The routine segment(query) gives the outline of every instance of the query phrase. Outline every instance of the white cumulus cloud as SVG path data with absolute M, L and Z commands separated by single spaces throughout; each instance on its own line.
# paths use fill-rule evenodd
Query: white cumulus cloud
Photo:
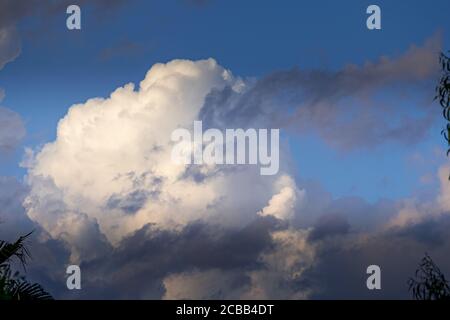
M 114 245 L 118 243 L 126 236 L 150 223 L 157 225 L 160 229 L 176 230 L 192 222 L 200 220 L 205 222 L 227 226 L 242 226 L 256 217 L 258 212 L 269 203 L 261 213 L 285 218 L 292 214 L 297 198 L 302 197 L 292 179 L 281 171 L 282 178 L 261 176 L 257 166 L 188 166 L 176 164 L 171 161 L 171 134 L 177 127 L 191 128 L 199 113 L 209 92 L 229 86 L 238 90 L 245 84 L 211 59 L 198 61 L 175 60 L 168 63 L 154 65 L 137 88 L 131 82 L 117 89 L 107 98 L 93 98 L 81 104 L 73 105 L 64 118 L 60 120 L 55 141 L 47 144 L 26 162 L 28 166 L 27 181 L 30 187 L 30 193 L 25 202 L 29 217 L 40 224 L 55 238 L 67 241 L 72 247 L 72 260 L 78 260 L 95 255 L 88 243 L 86 234 L 102 243 L 104 235 L 108 242 Z

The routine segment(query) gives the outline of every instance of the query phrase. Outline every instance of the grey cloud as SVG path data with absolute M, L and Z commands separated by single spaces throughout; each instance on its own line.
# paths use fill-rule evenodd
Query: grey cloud
M 350 225 L 346 219 L 339 215 L 335 215 L 331 214 L 320 217 L 313 230 L 310 234 L 308 239 L 311 241 L 319 240 L 329 236 L 345 234 L 349 232 L 350 228 Z
M 54 16 L 58 14 L 64 14 L 67 7 L 72 4 L 93 6 L 96 9 L 103 11 L 113 10 L 119 6 L 124 4 L 126 0 L 80 0 L 76 1 L 64 0 L 57 1 L 23 0 L 2 0 L 0 3 L 0 27 L 8 27 L 14 25 L 22 19 L 32 16 L 42 16 L 46 17 L 50 16 Z
M 25 126 L 20 116 L 16 113 L 8 109 L 0 107 L 0 154 L 5 152 L 9 152 L 13 150 L 18 144 L 26 134 Z
M 43 285 L 45 289 L 52 293 L 62 292 L 65 288 L 65 267 L 69 261 L 70 252 L 62 241 L 52 240 L 49 236 L 40 226 L 29 219 L 23 207 L 22 203 L 28 191 L 27 187 L 13 177 L 4 177 L 0 176 L 0 240 L 15 241 L 19 236 L 27 234 L 33 231 L 26 244 L 31 254 L 31 258 L 27 266 L 27 279 L 34 282 L 38 282 Z M 20 265 L 15 265 L 18 271 L 23 272 Z
M 153 195 L 145 190 L 136 190 L 124 195 L 114 195 L 109 198 L 106 205 L 108 209 L 116 209 L 116 208 L 120 209 L 126 213 L 133 214 L 140 210 L 145 204 L 150 197 L 154 197 L 157 195 L 153 193 Z
M 212 179 L 218 175 L 221 174 L 235 172 L 241 169 L 243 167 L 239 165 L 227 166 L 217 166 L 211 169 L 209 167 L 207 172 L 204 170 L 206 166 L 202 165 L 187 165 L 183 173 L 179 179 L 193 180 L 197 183 L 202 183 L 208 180 L 208 179 Z
M 114 179 L 123 179 L 131 181 L 132 189 L 125 192 L 112 195 L 107 201 L 106 208 L 111 209 L 120 209 L 126 213 L 133 214 L 141 209 L 149 199 L 157 199 L 160 193 L 162 182 L 163 184 L 163 178 L 155 175 L 151 172 L 148 172 L 138 175 L 132 171 L 126 174 L 117 177 Z
M 20 54 L 20 38 L 15 26 L 22 20 L 31 16 L 41 18 L 42 23 L 48 23 L 49 19 L 58 15 L 65 14 L 67 6 L 75 3 L 71 0 L 50 1 L 30 0 L 2 0 L 0 3 L 0 70 L 7 63 L 15 59 Z M 75 2 L 80 6 L 87 5 L 95 9 L 96 14 L 106 14 L 117 9 L 125 3 L 125 0 L 79 0 Z
M 184 279 L 194 277 L 194 284 L 204 278 L 195 278 L 195 274 L 211 273 L 217 278 L 217 286 L 203 288 L 202 294 L 203 298 L 238 298 L 254 286 L 268 286 L 269 298 L 292 298 L 292 293 L 311 292 L 312 299 L 375 298 L 409 298 L 406 282 L 414 273 L 417 263 L 425 252 L 429 252 L 445 273 L 450 275 L 450 263 L 446 256 L 450 246 L 450 238 L 447 231 L 450 226 L 450 218 L 446 215 L 427 219 L 415 224 L 385 230 L 377 227 L 398 212 L 398 203 L 391 201 L 381 201 L 372 205 L 361 199 L 352 197 L 334 200 L 322 189 L 307 184 L 308 201 L 298 215 L 309 219 L 296 221 L 292 226 L 270 217 L 260 217 L 238 229 L 228 229 L 199 222 L 191 224 L 180 230 L 162 230 L 153 225 L 148 225 L 122 240 L 115 248 L 105 247 L 98 226 L 92 226 L 85 231 L 83 248 L 92 248 L 95 254 L 82 256 L 83 290 L 69 292 L 65 287 L 65 264 L 69 264 L 68 247 L 64 241 L 46 240 L 32 241 L 34 258 L 29 276 L 46 286 L 57 298 L 159 299 L 167 293 L 163 282 L 170 276 L 183 275 Z M 285 274 L 286 269 L 271 268 L 261 257 L 265 255 L 273 255 L 275 261 L 295 260 L 297 253 L 283 248 L 283 243 L 276 243 L 271 235 L 274 231 L 311 229 L 308 242 L 314 249 L 314 263 L 298 277 L 292 278 Z M 368 291 L 365 285 L 367 277 L 366 268 L 373 263 L 382 267 L 382 291 Z M 133 179 L 133 187 L 140 188 L 146 180 L 141 176 L 131 172 L 116 179 Z M 0 199 L 4 203 L 8 203 L 4 199 L 21 198 L 12 192 Z M 262 278 L 251 278 L 257 272 L 262 272 Z M 148 172 L 145 179 L 152 179 L 153 175 Z M 11 208 L 21 208 L 17 203 Z
M 274 254 L 279 249 L 271 236 L 274 231 L 287 230 L 287 224 L 270 217 L 260 217 L 239 229 L 228 229 L 199 222 L 193 223 L 178 231 L 161 230 L 153 225 L 147 225 L 121 241 L 116 248 L 98 251 L 95 258 L 80 262 L 83 273 L 83 290 L 69 293 L 64 286 L 64 264 L 69 261 L 66 247 L 62 241 L 39 243 L 32 249 L 39 254 L 34 269 L 29 273 L 35 281 L 42 281 L 59 298 L 159 299 L 165 295 L 164 279 L 172 275 L 182 274 L 188 278 L 192 272 L 213 272 L 216 277 L 224 277 L 223 281 L 217 279 L 220 286 L 207 293 L 204 298 L 237 298 L 251 286 L 250 272 L 267 271 L 267 267 L 261 259 L 262 254 Z M 450 217 L 446 215 L 425 219 L 416 224 L 388 229 L 367 228 L 367 226 L 351 219 L 355 212 L 365 213 L 370 219 L 380 211 L 392 213 L 396 204 L 382 202 L 372 205 L 351 198 L 332 202 L 321 208 L 317 208 L 317 220 L 312 228 L 308 240 L 315 249 L 315 263 L 306 269 L 299 278 L 291 279 L 279 274 L 284 290 L 291 292 L 310 291 L 312 299 L 343 299 L 348 298 L 365 299 L 382 298 L 387 299 L 410 298 L 406 282 L 413 275 L 418 262 L 426 251 L 431 255 L 446 274 L 450 274 L 450 262 L 447 258 L 447 253 L 450 248 L 450 237 L 447 231 L 450 226 Z M 372 264 L 378 264 L 382 270 L 382 291 L 369 291 L 366 287 L 366 267 Z M 267 276 L 274 277 L 283 270 L 270 270 Z M 280 298 L 286 292 L 274 291 L 272 298 Z M 285 259 L 277 253 L 277 259 Z M 302 214 L 310 214 L 303 209 Z M 284 254 L 293 254 L 289 250 Z
M 315 70 L 309 71 L 296 68 L 286 71 L 275 72 L 257 81 L 250 81 L 243 92 L 237 92 L 229 87 L 211 92 L 205 100 L 200 116 L 208 127 L 224 127 L 228 124 L 239 127 L 277 127 L 288 128 L 299 133 L 311 130 L 318 132 L 329 143 L 343 149 L 348 149 L 379 144 L 388 141 L 395 141 L 403 143 L 414 143 L 422 138 L 432 123 L 432 118 L 426 107 L 417 109 L 425 111 L 425 115 L 418 117 L 409 116 L 411 109 L 411 100 L 406 104 L 402 97 L 390 90 L 394 88 L 406 95 L 421 92 L 428 92 L 430 104 L 432 100 L 433 82 L 438 70 L 437 55 L 440 49 L 440 38 L 436 36 L 427 41 L 422 47 L 412 47 L 403 55 L 395 59 L 382 57 L 375 63 L 367 63 L 363 66 L 349 65 L 338 71 Z M 382 89 L 393 96 L 380 102 L 375 99 Z M 386 112 L 392 116 L 386 117 Z
M 56 299 L 95 298 L 107 299 L 160 298 L 166 293 L 162 282 L 168 275 L 197 270 L 218 270 L 232 276 L 233 283 L 228 283 L 227 289 L 231 290 L 247 285 L 250 280 L 245 271 L 263 268 L 259 259 L 261 253 L 272 248 L 273 244 L 270 235 L 271 231 L 286 227 L 282 222 L 269 217 L 261 217 L 240 229 L 227 229 L 198 222 L 187 226 L 179 231 L 161 230 L 152 225 L 147 225 L 121 241 L 116 248 L 106 248 L 97 226 L 91 225 L 82 231 L 86 234 L 82 237 L 87 242 L 83 245 L 76 244 L 80 247 L 91 247 L 95 254 L 83 255 L 81 265 L 83 280 L 83 290 L 68 291 L 66 287 L 66 268 L 70 263 L 71 247 L 63 240 L 52 239 L 40 226 L 29 219 L 24 210 L 22 203 L 28 191 L 26 187 L 14 178 L 0 177 L 0 214 L 2 222 L 0 226 L 1 239 L 12 241 L 20 235 L 35 230 L 28 243 L 32 258 L 27 269 L 27 279 L 42 284 Z M 230 292 L 216 292 L 218 298 L 228 295 Z
M 427 219 L 417 224 L 408 225 L 402 228 L 393 229 L 393 234 L 398 237 L 411 238 L 417 242 L 427 246 L 439 247 L 446 244 L 445 243 L 449 238 L 445 235 L 447 231 L 450 224 L 450 217 L 446 216 L 441 217 L 433 219 Z
M 22 203 L 28 191 L 26 187 L 13 177 L 8 177 L 0 176 L 0 224 L 2 239 L 3 240 L 11 241 L 17 237 L 17 233 L 22 234 L 30 232 L 34 227 L 33 223 L 29 220 L 24 211 Z
M 379 232 L 343 235 L 330 241 L 323 241 L 319 247 L 316 265 L 305 273 L 303 280 L 305 284 L 315 289 L 312 299 L 405 299 L 411 298 L 407 283 L 408 279 L 413 276 L 419 262 L 425 253 L 429 253 L 445 274 L 450 275 L 450 262 L 448 258 L 448 251 L 450 247 L 450 238 L 448 231 L 450 224 L 450 218 L 447 214 L 439 217 L 426 219 L 412 226 L 391 229 Z M 368 290 L 366 286 L 366 268 L 371 264 L 379 265 L 381 269 L 382 281 L 382 290 Z
M 21 47 L 20 40 L 17 31 L 14 27 L 8 26 L 10 27 L 6 27 L 0 28 L 0 70 L 9 62 L 13 61 L 20 53 Z
M 160 299 L 165 293 L 163 282 L 170 275 L 182 274 L 188 278 L 192 272 L 217 270 L 216 276 L 225 278 L 221 283 L 233 280 L 233 285 L 223 286 L 208 293 L 204 298 L 236 298 L 250 287 L 251 280 L 248 272 L 267 270 L 267 266 L 261 261 L 261 255 L 274 253 L 279 249 L 271 236 L 272 231 L 284 230 L 288 227 L 285 223 L 270 217 L 260 217 L 240 229 L 227 229 L 198 222 L 189 225 L 179 231 L 160 230 L 156 226 L 148 225 L 122 240 L 117 247 L 81 264 L 83 272 L 83 291 L 75 293 L 64 290 L 56 290 L 57 297 L 72 298 L 100 298 L 119 299 L 142 298 Z M 405 282 L 412 273 L 421 254 L 429 249 L 425 241 L 421 241 L 429 231 L 436 232 L 436 228 L 441 222 L 434 223 L 434 228 L 428 230 L 426 224 L 421 232 L 417 233 L 414 228 L 404 228 L 392 229 L 387 232 L 368 231 L 361 225 L 350 224 L 348 220 L 357 210 L 361 215 L 361 210 L 372 210 L 368 215 L 376 215 L 376 211 L 395 206 L 382 203 L 371 205 L 352 199 L 333 201 L 318 210 L 318 219 L 310 234 L 309 241 L 318 249 L 314 265 L 305 271 L 300 278 L 285 279 L 283 286 L 290 292 L 294 292 L 311 290 L 313 298 L 373 298 L 365 287 L 366 274 L 364 269 L 370 264 L 380 264 L 387 272 L 385 281 L 394 281 L 393 285 L 384 284 L 388 289 L 375 296 L 380 298 L 407 297 L 408 293 L 404 287 L 399 272 L 404 273 Z M 410 255 L 405 262 L 399 252 L 406 251 Z M 447 226 L 443 223 L 438 232 L 443 235 Z M 281 270 L 271 270 L 269 276 L 275 277 Z M 281 298 L 276 294 L 286 294 L 274 290 L 272 298 Z M 366 237 L 370 240 L 360 242 L 361 237 Z M 337 214 L 332 212 L 345 212 L 345 214 Z M 280 279 L 286 278 L 281 274 Z M 389 270 L 396 267 L 394 271 Z
M 129 237 L 121 241 L 118 247 L 106 256 L 81 264 L 84 276 L 84 287 L 80 297 L 124 299 L 137 298 L 149 298 L 158 299 L 162 297 L 164 293 L 162 282 L 165 277 L 171 274 L 196 270 L 203 270 L 218 269 L 237 273 L 241 279 L 245 279 L 245 271 L 262 267 L 258 259 L 261 252 L 270 249 L 272 242 L 270 231 L 282 227 L 277 220 L 269 218 L 260 218 L 239 230 L 229 230 L 211 226 L 200 222 L 189 225 L 179 232 L 173 231 L 162 231 L 151 225 L 147 225 Z
M 383 226 L 391 217 L 395 216 L 398 211 L 401 207 L 401 203 L 392 200 L 382 199 L 374 203 L 369 203 L 362 198 L 354 196 L 350 196 L 334 199 L 331 194 L 319 183 L 315 181 L 297 181 L 298 188 L 306 190 L 306 197 L 304 205 L 294 217 L 292 222 L 295 227 L 300 229 L 322 227 L 327 225 L 335 220 L 336 224 L 339 220 L 343 224 L 347 221 L 350 225 L 350 229 L 365 231 L 369 231 Z

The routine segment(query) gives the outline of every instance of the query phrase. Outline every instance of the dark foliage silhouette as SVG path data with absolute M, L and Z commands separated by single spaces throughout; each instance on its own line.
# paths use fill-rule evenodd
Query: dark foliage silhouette
M 450 289 L 449 284 L 444 275 L 428 254 L 427 253 L 421 261 L 415 273 L 415 277 L 408 279 L 409 289 L 412 293 L 414 299 L 419 300 L 450 300 Z
M 439 62 L 441 67 L 442 73 L 439 83 L 436 87 L 436 93 L 435 100 L 439 101 L 443 111 L 443 115 L 447 123 L 445 128 L 441 132 L 445 139 L 448 145 L 450 146 L 450 56 L 443 53 L 441 53 L 439 58 Z M 450 154 L 450 147 L 447 152 L 448 157 Z
M 30 255 L 25 245 L 25 241 L 29 237 L 31 233 L 27 234 L 27 235 L 19 237 L 19 239 L 13 243 L 0 240 L 0 300 L 47 300 L 52 299 L 51 295 L 44 290 L 39 284 L 34 283 L 30 283 L 17 271 L 13 271 L 11 267 L 11 263 L 13 259 L 18 260 L 22 266 L 24 270 L 28 259 Z

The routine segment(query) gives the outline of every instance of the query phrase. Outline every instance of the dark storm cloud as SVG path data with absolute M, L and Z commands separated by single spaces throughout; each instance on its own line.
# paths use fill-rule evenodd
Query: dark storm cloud
M 276 252 L 277 248 L 270 236 L 270 232 L 285 228 L 279 221 L 272 219 L 260 219 L 240 230 L 226 230 L 199 223 L 189 225 L 180 232 L 162 231 L 148 225 L 122 241 L 117 249 L 107 256 L 82 264 L 85 280 L 84 292 L 77 293 L 77 297 L 90 298 L 161 298 L 165 292 L 163 281 L 168 275 L 194 271 L 221 270 L 225 276 L 231 272 L 235 275 L 232 279 L 241 279 L 230 290 L 247 287 L 250 281 L 246 271 L 264 270 L 266 267 L 259 258 L 262 253 Z M 285 284 L 295 291 L 311 290 L 313 299 L 372 299 L 376 298 L 395 299 L 406 299 L 410 297 L 406 281 L 413 275 L 418 263 L 427 251 L 446 274 L 450 274 L 450 264 L 446 256 L 450 246 L 450 236 L 447 231 L 450 226 L 450 217 L 444 216 L 424 220 L 413 227 L 395 228 L 382 231 L 348 233 L 349 226 L 344 219 L 329 216 L 318 223 L 310 239 L 316 248 L 315 262 L 301 276 Z M 382 291 L 369 291 L 366 286 L 367 275 L 366 268 L 373 264 L 380 265 L 382 272 Z
M 83 292 L 79 292 L 83 297 L 96 298 L 161 298 L 164 293 L 162 282 L 165 277 L 174 273 L 196 270 L 207 270 L 211 269 L 232 270 L 240 272 L 261 267 L 258 257 L 265 250 L 270 249 L 272 242 L 270 231 L 280 228 L 279 221 L 271 218 L 260 218 L 239 230 L 230 230 L 201 223 L 195 223 L 187 226 L 180 231 L 162 231 L 151 225 L 147 225 L 129 237 L 125 238 L 111 254 L 81 265 L 85 279 Z
M 311 241 L 321 240 L 322 239 L 331 236 L 345 234 L 349 232 L 350 226 L 347 220 L 343 216 L 336 215 L 330 214 L 332 215 L 327 215 L 320 217 L 313 230 L 310 234 L 308 238 Z
M 437 55 L 440 50 L 440 41 L 436 35 L 426 42 L 423 47 L 413 47 L 402 56 L 395 59 L 383 57 L 375 63 L 367 63 L 362 66 L 349 65 L 338 71 L 316 70 L 311 71 L 294 68 L 290 70 L 275 72 L 248 85 L 244 92 L 236 92 L 229 87 L 211 92 L 206 99 L 200 115 L 208 127 L 223 127 L 231 122 L 238 127 L 285 127 L 301 132 L 308 130 L 317 131 L 325 139 L 332 144 L 345 149 L 364 146 L 370 146 L 387 141 L 396 141 L 404 143 L 414 143 L 422 138 L 432 123 L 432 118 L 428 113 L 419 117 L 413 117 L 407 113 L 411 106 L 402 106 L 400 92 L 405 95 L 414 95 L 421 92 L 431 92 L 438 68 Z M 377 97 L 383 89 L 384 95 L 394 95 L 381 101 Z M 390 98 L 396 103 L 387 103 Z M 386 117 L 386 113 L 390 113 L 392 117 Z
M 276 254 L 277 259 L 284 260 L 282 253 L 276 253 L 280 248 L 271 236 L 274 231 L 289 230 L 287 224 L 270 217 L 259 217 L 251 223 L 238 229 L 228 229 L 199 222 L 191 224 L 178 231 L 162 230 L 153 225 L 147 225 L 124 239 L 113 249 L 96 251 L 97 255 L 89 261 L 82 261 L 83 289 L 79 291 L 68 291 L 65 286 L 65 267 L 70 261 L 67 246 L 63 241 L 48 240 L 44 242 L 33 239 L 32 253 L 36 257 L 31 264 L 30 277 L 46 286 L 58 298 L 105 298 L 116 299 L 149 298 L 159 299 L 165 295 L 164 278 L 181 273 L 188 277 L 191 272 L 218 270 L 217 276 L 237 282 L 221 289 L 239 293 L 250 286 L 251 280 L 247 272 L 267 270 L 267 266 L 261 259 L 261 254 Z M 395 206 L 382 203 L 371 205 L 359 203 L 354 198 L 343 201 L 331 201 L 330 205 L 319 209 L 318 217 L 307 240 L 315 249 L 314 263 L 303 272 L 301 277 L 286 281 L 285 286 L 293 291 L 311 290 L 313 299 L 376 298 L 410 298 L 406 281 L 413 275 L 418 262 L 427 251 L 446 274 L 450 274 L 450 263 L 446 257 L 450 249 L 450 217 L 446 215 L 425 219 L 415 224 L 387 229 L 368 229 L 348 219 L 354 214 L 349 208 L 353 205 L 355 212 L 365 212 L 369 216 L 381 210 L 392 211 Z M 373 264 L 380 265 L 382 272 L 382 291 L 369 291 L 366 287 L 366 267 Z M 11 192 L 0 199 L 5 204 L 16 198 L 16 192 Z M 15 211 L 23 211 L 17 203 L 9 206 Z M 221 292 L 219 297 L 226 296 L 238 297 L 229 292 Z M 292 251 L 287 251 L 288 259 L 295 259 Z M 281 278 L 285 279 L 284 271 L 277 270 Z M 333 212 L 345 212 L 348 214 L 337 214 Z M 310 214 L 303 210 L 301 214 Z
M 270 217 L 261 217 L 241 229 L 227 229 L 198 222 L 189 225 L 178 231 L 161 230 L 152 225 L 148 225 L 122 240 L 115 249 L 100 254 L 93 260 L 81 263 L 83 274 L 83 291 L 69 292 L 63 288 L 57 289 L 58 282 L 49 282 L 58 297 L 71 298 L 106 298 L 115 299 L 148 298 L 160 299 L 165 293 L 164 280 L 171 275 L 183 273 L 187 278 L 191 272 L 218 270 L 217 276 L 236 281 L 232 286 L 221 288 L 232 292 L 220 292 L 220 297 L 227 296 L 233 292 L 241 292 L 250 285 L 249 272 L 268 268 L 261 259 L 261 254 L 277 254 L 280 260 L 285 258 L 277 252 L 279 248 L 270 234 L 277 230 L 287 230 L 287 224 Z M 310 290 L 313 294 L 310 298 L 409 298 L 406 283 L 409 276 L 413 275 L 417 263 L 426 251 L 439 261 L 445 259 L 444 254 L 450 245 L 450 236 L 445 235 L 450 223 L 450 219 L 445 216 L 433 219 L 427 219 L 417 224 L 393 228 L 386 231 L 367 230 L 365 225 L 356 221 L 350 224 L 349 219 L 356 213 L 365 212 L 369 218 L 381 211 L 393 214 L 395 204 L 382 202 L 372 205 L 352 198 L 331 202 L 314 213 L 318 217 L 307 240 L 317 249 L 314 264 L 299 277 L 283 283 L 292 292 Z M 367 277 L 366 267 L 376 263 L 382 267 L 382 292 L 368 291 L 365 285 Z M 305 207 L 301 214 L 310 214 L 311 207 Z M 296 259 L 293 255 L 287 259 Z M 284 254 L 295 254 L 289 251 Z
M 410 226 L 399 228 L 395 228 L 380 232 L 342 235 L 329 241 L 323 241 L 318 248 L 317 264 L 304 274 L 303 281 L 316 290 L 311 298 L 322 299 L 407 299 L 411 298 L 407 283 L 408 279 L 413 276 L 420 260 L 428 252 L 446 276 L 450 274 L 450 262 L 447 257 L 450 249 L 450 235 L 448 231 L 450 227 L 450 217 L 445 214 L 439 217 L 429 218 Z M 373 264 L 381 266 L 381 290 L 368 290 L 366 286 L 367 275 L 366 270 L 368 266 Z
M 411 224 L 404 227 L 403 228 L 393 229 L 392 232 L 395 236 L 400 237 L 411 238 L 415 240 L 416 242 L 421 243 L 426 246 L 436 247 L 444 246 L 449 239 L 449 237 L 445 235 L 448 231 L 448 228 L 450 224 L 450 218 L 447 214 L 439 218 L 427 219 L 417 224 Z

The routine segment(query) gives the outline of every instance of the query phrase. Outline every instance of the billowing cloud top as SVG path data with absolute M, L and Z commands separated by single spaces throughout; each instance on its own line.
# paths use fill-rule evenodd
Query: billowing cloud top
M 238 89 L 243 83 L 211 59 L 194 62 L 183 60 L 175 60 L 168 63 L 154 65 L 136 90 L 131 83 L 115 90 L 108 99 L 97 98 L 89 100 L 85 103 L 72 106 L 66 116 L 59 122 L 56 141 L 48 144 L 29 162 L 28 181 L 31 187 L 31 192 L 26 201 L 28 215 L 46 229 L 53 237 L 64 239 L 74 247 L 74 259 L 83 259 L 82 255 L 96 255 L 91 246 L 86 243 L 86 239 L 93 236 L 91 232 L 98 229 L 96 237 L 106 237 L 105 241 L 115 244 L 126 236 L 150 223 L 164 229 L 176 229 L 195 221 L 201 221 L 228 226 L 239 226 L 247 223 L 256 217 L 258 212 L 283 218 L 291 217 L 300 194 L 293 180 L 287 176 L 279 178 L 261 177 L 257 168 L 251 167 L 228 168 L 212 166 L 188 167 L 171 163 L 171 132 L 179 127 L 190 128 L 198 115 L 207 94 L 213 90 L 220 90 L 227 86 Z

